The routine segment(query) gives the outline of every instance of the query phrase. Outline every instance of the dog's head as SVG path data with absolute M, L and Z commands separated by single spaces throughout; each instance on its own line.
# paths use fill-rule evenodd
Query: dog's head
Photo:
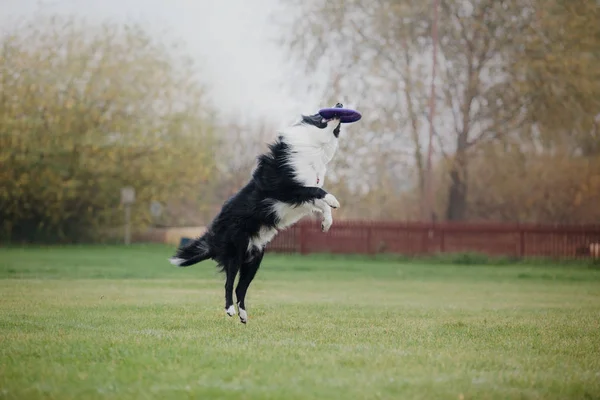
M 332 136 L 338 138 L 340 133 L 341 123 L 339 118 L 326 120 L 319 113 L 308 116 L 303 115 L 300 124 L 307 126 L 309 134 L 313 135 L 321 141 L 330 141 Z
M 318 113 L 311 115 L 302 115 L 301 120 L 289 129 L 286 132 L 289 139 L 296 143 L 311 147 L 321 147 L 329 143 L 336 142 L 340 135 L 341 122 L 339 118 L 330 119 L 326 119 Z M 341 108 L 342 104 L 338 103 L 335 107 Z
M 328 163 L 332 159 L 338 146 L 338 140 L 341 126 L 341 122 L 339 118 L 329 119 L 325 119 L 318 113 L 311 115 L 303 115 L 299 122 L 281 132 L 281 139 L 291 146 L 293 152 L 299 154 L 316 154 L 315 153 L 322 154 L 324 163 Z M 339 102 L 336 107 L 341 108 L 342 106 Z

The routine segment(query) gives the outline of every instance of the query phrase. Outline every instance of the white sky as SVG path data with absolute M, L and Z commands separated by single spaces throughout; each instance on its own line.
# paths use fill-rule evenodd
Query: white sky
M 90 19 L 108 19 L 141 23 L 151 31 L 158 33 L 167 29 L 172 35 L 168 39 L 180 38 L 186 43 L 190 55 L 196 59 L 212 92 L 212 100 L 228 118 L 252 119 L 258 116 L 265 116 L 279 126 L 296 120 L 301 113 L 309 113 L 330 105 L 321 103 L 319 96 L 310 95 L 305 91 L 291 90 L 306 87 L 286 60 L 284 50 L 273 41 L 279 36 L 279 28 L 271 22 L 280 12 L 281 6 L 277 0 L 51 0 L 0 0 L 0 17 L 14 18 L 39 13 L 63 13 L 80 15 Z

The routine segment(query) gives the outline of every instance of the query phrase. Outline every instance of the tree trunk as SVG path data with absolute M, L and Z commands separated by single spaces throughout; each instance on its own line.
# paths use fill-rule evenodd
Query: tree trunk
M 460 221 L 466 219 L 467 203 L 467 169 L 466 136 L 463 131 L 459 136 L 458 145 L 453 164 L 450 170 L 450 174 L 451 182 L 450 186 L 446 214 L 446 219 L 449 221 Z
M 446 214 L 447 220 L 452 221 L 459 221 L 465 219 L 466 209 L 466 192 L 467 186 L 462 174 L 457 166 L 454 166 L 450 172 L 451 184 L 449 191 L 449 199 Z
M 425 175 L 423 159 L 419 134 L 420 129 L 419 122 L 419 118 L 414 108 L 413 99 L 413 94 L 415 93 L 410 66 L 411 59 L 411 55 L 408 49 L 407 37 L 402 37 L 402 44 L 404 51 L 404 63 L 405 70 L 403 75 L 404 77 L 404 93 L 408 114 L 411 124 L 411 134 L 413 142 L 415 163 L 417 168 L 419 195 L 419 200 L 422 204 L 425 199 L 424 193 L 425 189 Z
M 451 184 L 449 190 L 449 194 L 446 215 L 447 221 L 460 221 L 465 219 L 467 206 L 466 202 L 467 198 L 467 153 L 468 139 L 471 123 L 470 115 L 472 103 L 477 89 L 478 72 L 473 68 L 472 52 L 468 58 L 467 75 L 469 78 L 468 84 L 465 89 L 464 100 L 461 112 L 462 116 L 462 129 L 457 134 L 457 144 L 455 158 L 450 171 Z

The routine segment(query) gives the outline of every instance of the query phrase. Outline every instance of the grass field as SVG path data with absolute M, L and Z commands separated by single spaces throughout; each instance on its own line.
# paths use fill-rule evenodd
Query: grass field
M 248 294 L 249 321 L 246 326 L 224 314 L 223 281 L 211 262 L 180 270 L 167 264 L 173 248 L 161 246 L 92 247 L 0 249 L 0 398 L 10 399 L 244 399 L 600 399 L 600 269 L 580 266 L 472 265 L 433 264 L 323 256 L 308 257 L 268 255 Z

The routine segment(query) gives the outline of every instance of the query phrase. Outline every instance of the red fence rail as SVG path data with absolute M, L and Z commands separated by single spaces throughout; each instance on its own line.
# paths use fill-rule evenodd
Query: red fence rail
M 410 255 L 423 255 L 439 253 L 460 253 L 473 252 L 486 254 L 490 256 L 501 256 L 521 258 L 541 257 L 556 258 L 567 258 L 600 257 L 600 225 L 561 226 L 485 223 L 430 223 L 408 222 L 342 221 L 335 221 L 328 234 L 321 232 L 319 223 L 313 220 L 304 220 L 286 230 L 279 233 L 269 245 L 269 251 L 285 253 L 303 253 L 367 254 L 390 253 Z

